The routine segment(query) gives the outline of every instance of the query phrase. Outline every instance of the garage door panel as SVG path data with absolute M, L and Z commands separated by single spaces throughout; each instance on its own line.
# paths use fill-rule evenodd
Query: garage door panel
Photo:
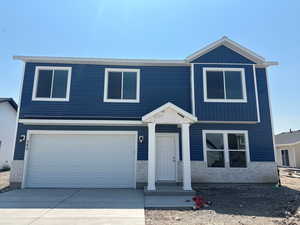
M 28 160 L 26 184 L 27 187 L 83 187 L 98 188 L 121 187 L 135 187 L 135 163 L 136 157 L 135 155 L 136 135 L 104 134 L 92 134 L 87 135 L 77 134 L 41 134 L 35 135 L 31 136 L 30 148 Z

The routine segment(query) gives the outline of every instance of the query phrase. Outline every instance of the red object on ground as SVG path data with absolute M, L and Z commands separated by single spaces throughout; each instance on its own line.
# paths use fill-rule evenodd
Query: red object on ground
M 195 202 L 195 207 L 193 208 L 198 209 L 202 208 L 205 204 L 207 204 L 203 197 L 201 196 L 195 196 L 195 198 L 194 196 L 192 200 Z

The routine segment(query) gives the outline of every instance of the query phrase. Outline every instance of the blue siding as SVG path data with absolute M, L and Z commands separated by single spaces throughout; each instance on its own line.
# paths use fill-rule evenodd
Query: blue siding
M 190 66 L 175 67 L 141 66 L 111 66 L 76 64 L 53 64 L 27 63 L 26 65 L 20 111 L 20 118 L 33 118 L 96 119 L 127 119 L 140 120 L 142 116 L 167 102 L 171 102 L 185 110 L 191 113 L 190 82 Z M 257 112 L 253 70 L 252 66 L 253 62 L 224 46 L 221 46 L 194 60 L 195 65 L 195 105 L 196 115 L 200 121 L 257 121 Z M 257 124 L 205 124 L 201 123 L 193 124 L 190 129 L 191 160 L 203 160 L 202 130 L 247 130 L 249 134 L 250 156 L 252 161 L 274 161 L 273 145 L 267 86 L 265 69 L 256 69 L 258 94 L 260 109 L 261 122 Z M 245 69 L 245 73 L 248 103 L 210 103 L 204 102 L 203 89 L 203 67 L 236 67 Z M 35 66 L 72 66 L 72 75 L 70 97 L 70 102 L 47 102 L 31 101 Z M 140 103 L 103 103 L 104 81 L 104 71 L 105 67 L 115 68 L 137 68 L 141 70 L 140 97 Z M 30 126 L 18 125 L 17 139 L 29 129 L 48 130 L 136 130 L 139 136 L 144 136 L 143 143 L 138 142 L 138 160 L 148 160 L 148 132 L 146 126 Z M 16 141 L 14 160 L 24 160 L 25 142 Z M 157 125 L 156 132 L 180 132 L 180 127 L 167 125 Z M 244 63 L 243 65 L 213 64 L 204 63 Z
M 195 124 L 191 126 L 191 135 L 190 139 L 191 143 L 191 160 L 203 160 L 203 155 L 202 130 L 247 130 L 249 137 L 250 157 L 251 161 L 274 161 L 273 140 L 272 135 L 271 120 L 269 108 L 268 95 L 266 76 L 265 69 L 256 69 L 257 77 L 257 82 L 258 94 L 260 106 L 260 110 L 261 122 L 257 124 Z
M 113 119 L 118 118 L 135 119 L 139 119 L 145 114 L 164 104 L 169 101 L 173 103 L 187 111 L 191 112 L 190 87 L 190 67 L 171 67 L 141 66 L 137 67 L 119 66 L 88 65 L 80 64 L 47 64 L 27 63 L 26 65 L 21 106 L 20 118 L 75 118 L 98 119 Z M 72 75 L 70 95 L 70 102 L 47 102 L 31 101 L 35 67 L 38 66 L 72 66 Z M 106 67 L 129 68 L 136 68 L 141 69 L 140 80 L 140 103 L 107 103 L 103 102 L 104 84 L 104 71 Z
M 220 45 L 222 46 L 216 48 L 209 52 L 193 60 L 192 63 L 241 63 L 254 64 L 254 62 L 246 58 L 234 51 L 230 49 L 223 45 Z
M 257 121 L 257 113 L 255 92 L 254 79 L 253 66 L 249 65 L 226 65 L 218 64 L 220 65 L 204 64 L 194 64 L 195 96 L 195 109 L 198 120 L 207 121 Z M 245 75 L 247 94 L 247 103 L 222 103 L 204 102 L 203 79 L 203 67 L 212 67 L 241 68 L 245 68 Z
M 122 127 L 116 126 L 62 126 L 30 126 L 19 124 L 18 127 L 17 137 L 14 158 L 14 160 L 23 160 L 24 158 L 25 142 L 19 142 L 18 139 L 19 136 L 27 133 L 27 130 L 80 130 L 101 131 L 107 131 L 105 130 L 114 131 L 138 131 L 138 136 L 144 136 L 144 140 L 142 143 L 138 142 L 138 148 L 137 159 L 140 160 L 147 160 L 148 156 L 147 146 L 148 142 L 148 132 L 147 127 L 135 127 L 131 126 L 127 127 L 121 126 Z

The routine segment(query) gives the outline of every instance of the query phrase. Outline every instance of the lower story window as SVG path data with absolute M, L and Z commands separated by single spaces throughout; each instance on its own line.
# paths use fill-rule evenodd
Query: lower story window
M 247 167 L 248 155 L 248 138 L 247 131 L 216 131 L 203 131 L 203 138 L 204 142 L 203 143 L 206 161 L 208 167 L 218 167 L 223 168 L 227 165 L 232 168 L 240 168 Z

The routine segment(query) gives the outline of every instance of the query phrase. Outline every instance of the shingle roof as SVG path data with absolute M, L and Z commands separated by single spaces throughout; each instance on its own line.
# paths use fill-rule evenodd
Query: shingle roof
M 6 102 L 10 103 L 10 104 L 17 112 L 18 106 L 14 100 L 12 99 L 14 98 L 0 98 L 0 103 Z
M 285 132 L 275 135 L 275 141 L 276 145 L 293 144 L 299 142 L 300 142 L 300 130 L 295 130 L 297 131 Z

